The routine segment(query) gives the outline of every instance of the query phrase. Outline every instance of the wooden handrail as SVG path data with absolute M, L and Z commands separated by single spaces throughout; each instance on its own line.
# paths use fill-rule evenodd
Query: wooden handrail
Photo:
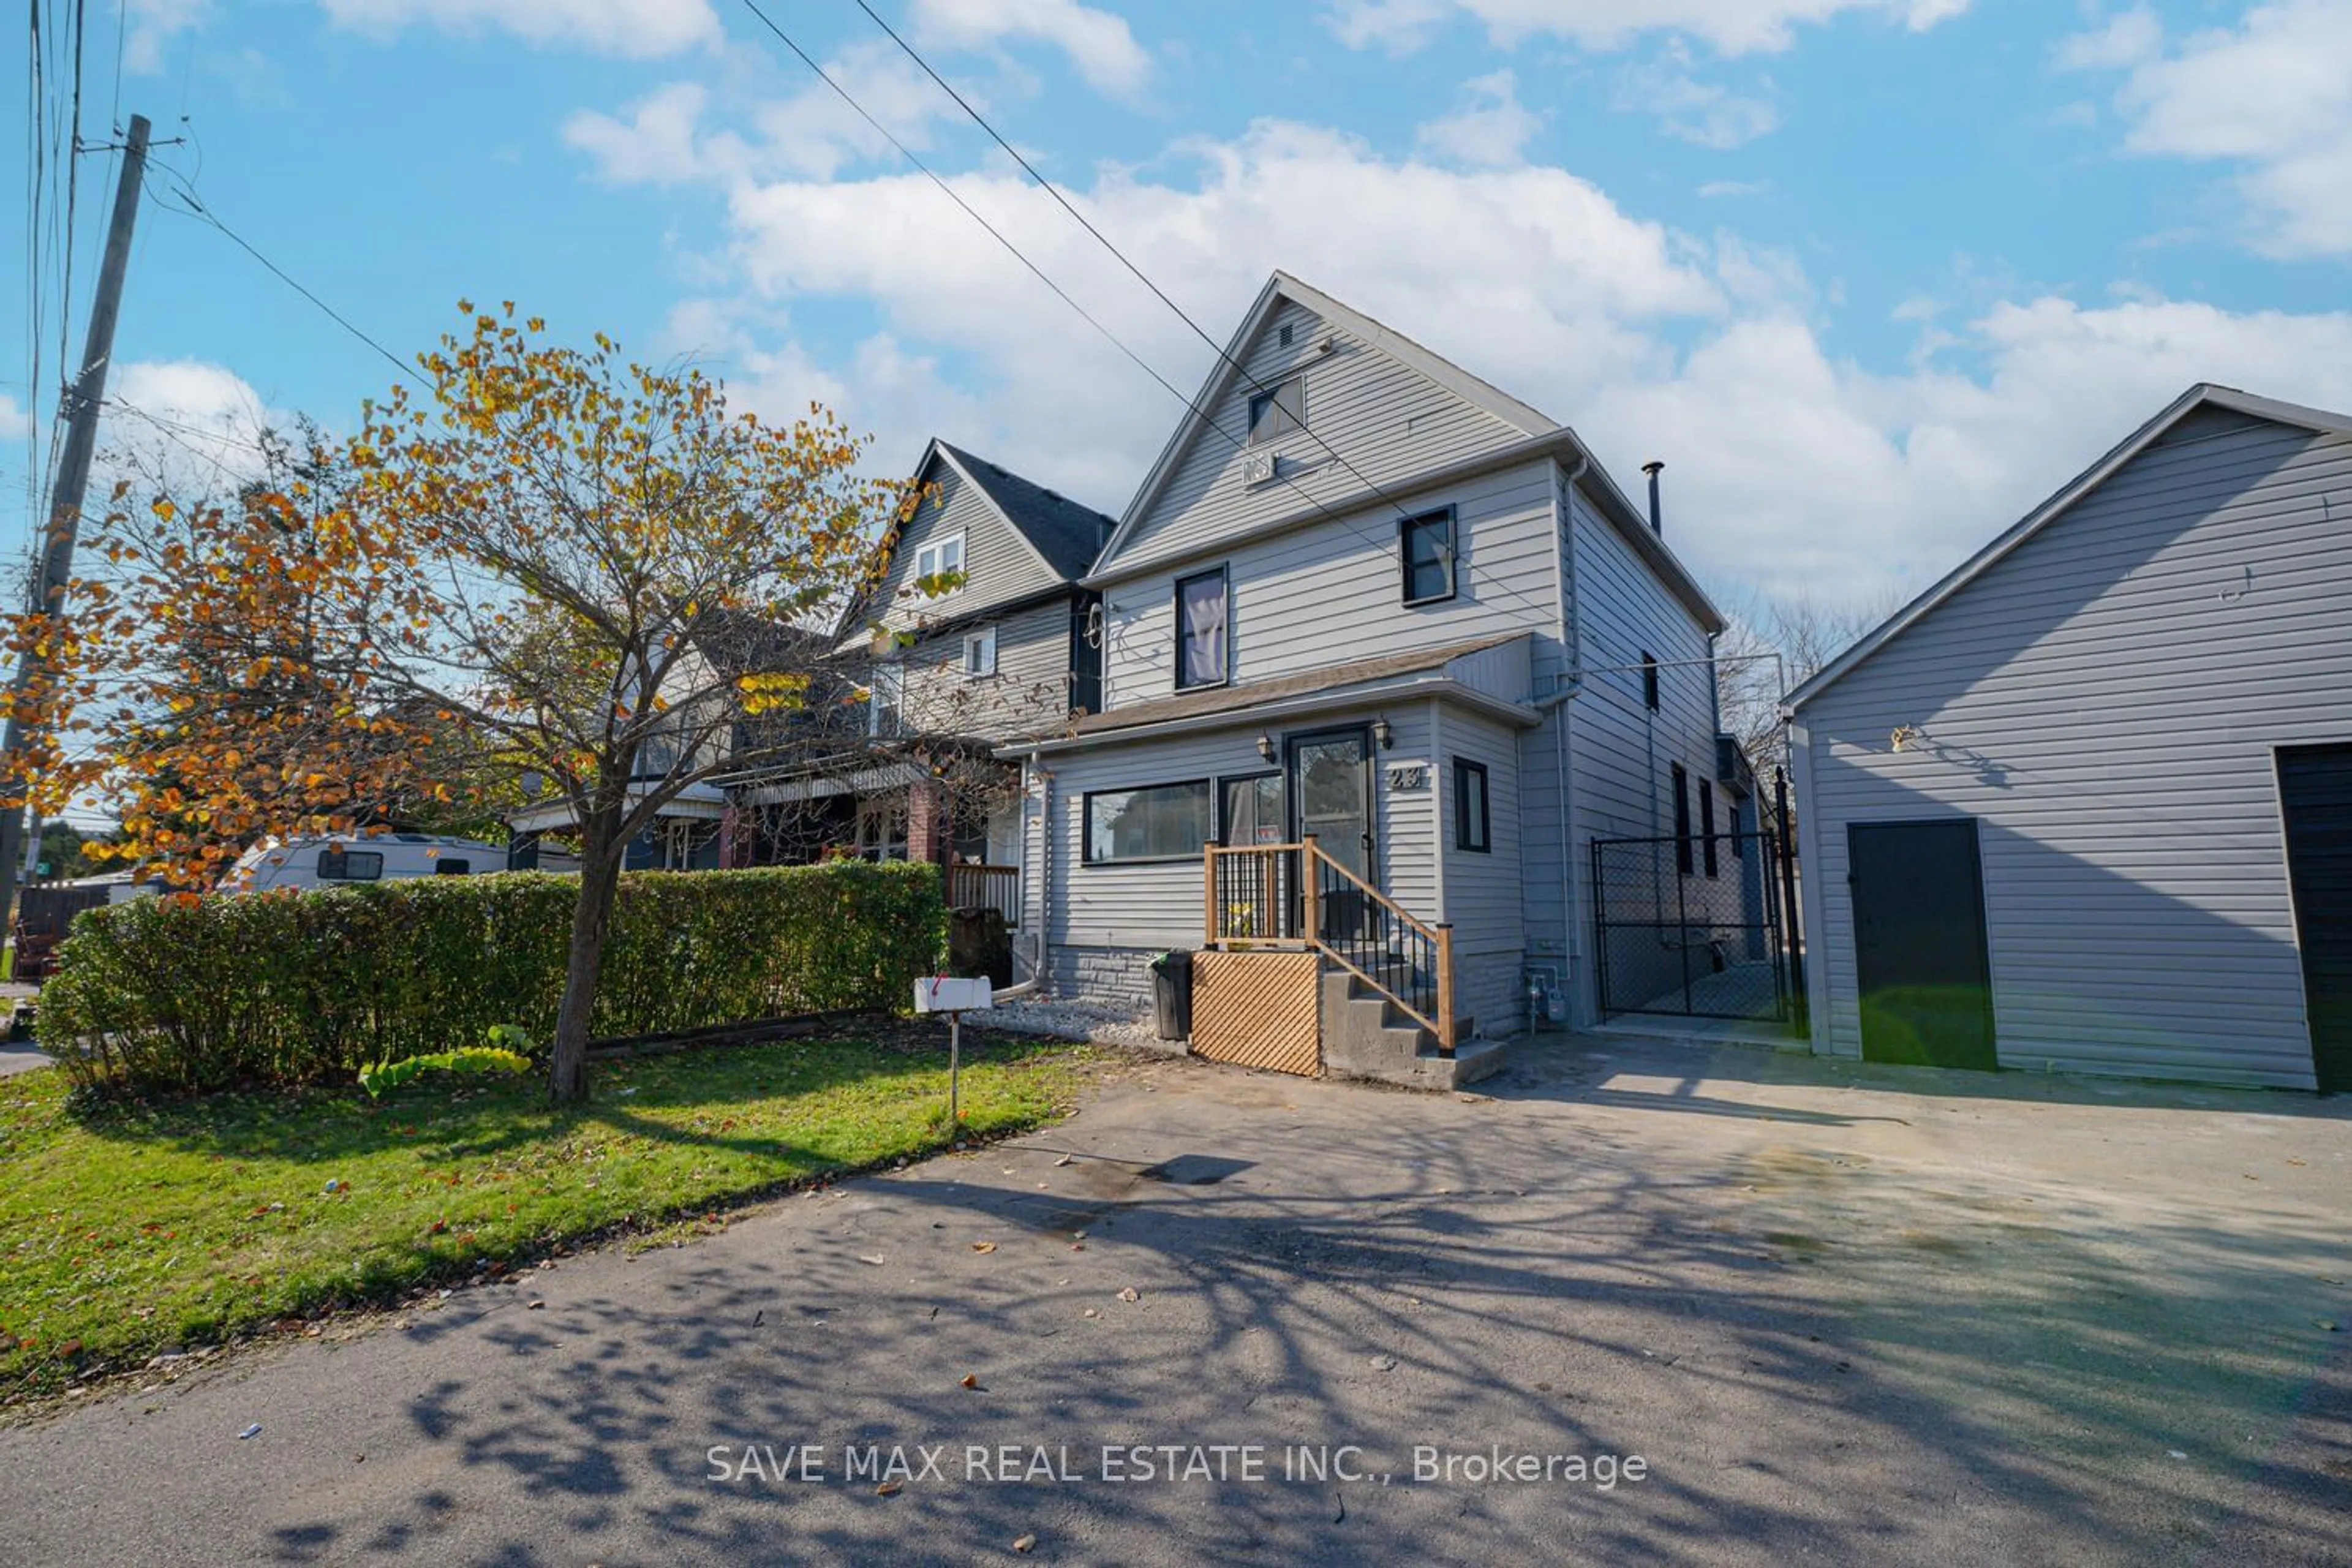
M 1342 877 L 1433 943 L 1439 941 L 1439 928 L 1420 920 L 1320 847 L 1310 834 L 1301 847 L 1316 859 L 1336 870 Z
M 1423 921 L 1319 847 L 1315 835 L 1304 835 L 1298 842 L 1228 847 L 1211 843 L 1203 847 L 1204 935 L 1207 945 L 1269 947 L 1295 942 L 1321 954 L 1375 990 L 1405 1015 L 1433 1033 L 1443 1052 L 1452 1056 L 1456 1045 L 1452 927 Z M 1328 865 L 1348 882 L 1430 943 L 1434 954 L 1436 1018 L 1430 1017 L 1387 983 L 1356 964 L 1322 935 L 1319 879 L 1314 868 Z M 1300 907 L 1300 935 L 1295 939 L 1264 936 L 1239 938 L 1223 935 L 1219 919 L 1217 863 L 1220 857 L 1254 856 L 1271 858 L 1286 855 L 1298 856 L 1297 894 Z

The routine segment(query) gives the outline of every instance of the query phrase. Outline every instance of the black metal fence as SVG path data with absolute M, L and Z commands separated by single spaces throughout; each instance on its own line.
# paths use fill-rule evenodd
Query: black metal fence
M 1767 831 L 1648 838 L 1595 839 L 1591 846 L 1599 1000 L 1603 1016 L 1634 1013 L 1730 1018 L 1783 1026 L 1796 1021 L 1799 991 L 1786 910 L 1780 835 Z

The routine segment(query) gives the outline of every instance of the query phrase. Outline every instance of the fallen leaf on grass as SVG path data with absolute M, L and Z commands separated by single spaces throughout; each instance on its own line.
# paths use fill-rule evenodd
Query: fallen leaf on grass
M 1026 1553 L 1034 1549 L 1036 1540 L 1033 1533 L 1025 1533 L 1013 1542 L 1013 1548 L 1015 1552 Z
M 879 1483 L 876 1489 L 876 1496 L 887 1497 L 898 1494 L 902 1489 L 902 1483 L 895 1479 Z
M 1133 1287 L 1122 1289 L 1118 1294 L 1118 1299 L 1125 1302 L 1132 1303 L 1139 1300 L 1139 1293 Z
M 1097 1309 L 1090 1308 L 1084 1310 L 1082 1316 L 1087 1319 L 1097 1319 L 1100 1315 Z
M 979 1387 L 979 1382 L 976 1373 L 968 1373 L 960 1381 L 960 1385 L 965 1389 L 975 1390 Z
M 984 1240 L 971 1244 L 973 1252 L 984 1254 L 992 1253 L 997 1247 L 997 1244 L 992 1240 Z

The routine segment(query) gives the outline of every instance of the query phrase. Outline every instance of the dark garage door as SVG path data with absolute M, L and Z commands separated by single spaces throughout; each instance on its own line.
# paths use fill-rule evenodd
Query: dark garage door
M 2323 1092 L 2352 1091 L 2352 744 L 2282 749 L 2278 764 L 2287 855 L 2305 978 L 2306 1004 L 2318 1086 Z
M 1964 820 L 1849 825 L 1848 847 L 1864 1057 L 1874 1061 L 1988 1069 L 1997 1067 L 1976 823 Z

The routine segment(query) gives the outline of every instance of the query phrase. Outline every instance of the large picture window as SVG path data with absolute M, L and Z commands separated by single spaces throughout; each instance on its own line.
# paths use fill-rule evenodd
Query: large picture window
M 1226 573 L 1223 568 L 1179 580 L 1176 584 L 1177 653 L 1176 687 L 1183 689 L 1223 684 L 1230 677 L 1230 589 Z
M 1087 863 L 1197 858 L 1213 833 L 1212 785 L 1202 780 L 1126 790 L 1090 793 L 1084 797 L 1084 859 Z
M 1446 508 L 1400 521 L 1400 546 L 1403 604 L 1410 605 L 1453 599 L 1456 591 L 1455 516 L 1452 508 Z

